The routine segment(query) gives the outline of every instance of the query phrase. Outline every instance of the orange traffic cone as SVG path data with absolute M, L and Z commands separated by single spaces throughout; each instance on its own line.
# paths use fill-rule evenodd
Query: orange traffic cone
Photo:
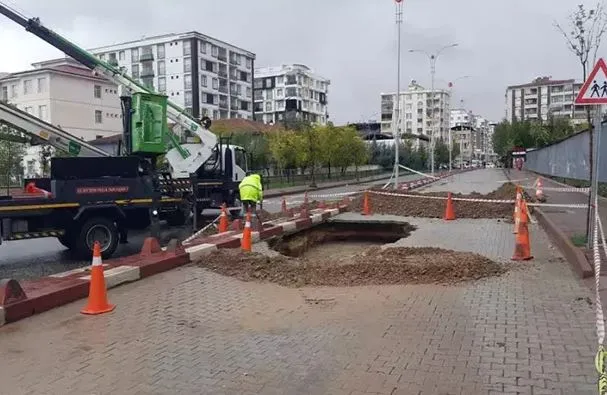
M 370 205 L 367 191 L 364 192 L 363 208 L 362 215 L 371 215 Z
M 281 210 L 282 214 L 288 214 L 287 203 L 285 197 L 282 197 Z
M 537 181 L 536 182 L 536 199 L 539 201 L 543 201 L 544 199 L 543 188 L 543 184 L 541 178 L 538 177 Z
M 94 315 L 105 313 L 114 310 L 115 306 L 108 303 L 107 292 L 103 270 L 102 261 L 100 250 L 100 244 L 96 241 L 94 245 L 89 293 L 87 306 L 80 313 Z
M 517 186 L 516 189 L 516 196 L 514 212 L 514 225 L 513 234 L 517 234 L 519 229 L 521 217 L 521 208 L 522 194 L 521 190 L 519 186 Z
M 445 212 L 443 220 L 454 220 L 456 219 L 452 198 L 452 194 L 450 191 L 448 194 Z
M 244 251 L 249 252 L 252 250 L 251 217 L 251 213 L 249 210 L 246 215 L 246 218 L 242 236 L 241 243 L 241 250 Z
M 219 233 L 223 233 L 228 231 L 229 227 L 229 223 L 226 211 L 226 206 L 224 202 L 221 209 L 221 213 L 219 223 L 219 230 L 218 228 Z
M 527 260 L 533 259 L 530 250 L 530 242 L 528 226 L 528 211 L 526 203 L 524 200 L 522 200 L 520 210 L 520 221 L 517 233 L 515 237 L 515 250 L 512 259 L 516 261 Z

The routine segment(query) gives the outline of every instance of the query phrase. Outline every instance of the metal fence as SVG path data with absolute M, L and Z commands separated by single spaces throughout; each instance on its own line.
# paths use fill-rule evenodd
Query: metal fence
M 559 142 L 537 150 L 527 152 L 525 164 L 526 169 L 531 170 L 540 174 L 560 178 L 589 181 L 589 131 L 584 131 Z M 607 182 L 607 141 L 607 125 L 603 124 L 600 131 L 599 162 L 599 169 L 598 174 L 600 182 Z

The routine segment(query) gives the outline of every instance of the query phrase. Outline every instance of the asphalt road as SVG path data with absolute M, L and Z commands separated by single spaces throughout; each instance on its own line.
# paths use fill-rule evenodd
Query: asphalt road
M 29 279 L 48 275 L 88 265 L 91 262 L 74 259 L 69 251 L 54 238 L 45 238 L 21 241 L 8 241 L 0 245 L 0 278 Z M 114 257 L 128 256 L 139 252 L 144 238 L 149 235 L 149 231 L 129 232 L 129 243 L 119 246 Z M 374 185 L 384 185 L 388 180 L 384 180 L 361 184 L 310 191 L 309 195 L 334 194 L 359 191 Z M 164 226 L 161 232 L 161 244 L 167 243 L 172 238 L 185 239 L 191 232 L 188 227 L 172 228 Z M 264 201 L 264 209 L 270 212 L 280 212 L 282 197 L 274 197 Z M 286 196 L 287 202 L 303 201 L 304 193 Z M 409 175 L 400 177 L 402 183 L 421 177 L 415 175 Z M 209 220 L 215 219 L 218 213 L 209 211 Z

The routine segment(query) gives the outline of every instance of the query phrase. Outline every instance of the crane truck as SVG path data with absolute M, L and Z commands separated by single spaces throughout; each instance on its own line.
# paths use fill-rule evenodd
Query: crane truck
M 0 2 L 0 13 L 91 70 L 94 75 L 102 76 L 118 85 L 121 91 L 121 102 L 123 114 L 122 155 L 113 156 L 61 129 L 7 104 L 0 103 L 0 124 L 11 133 L 22 136 L 34 143 L 44 143 L 67 153 L 68 157 L 56 157 L 51 159 L 50 177 L 26 180 L 24 192 L 14 196 L 0 196 L 0 240 L 19 240 L 43 237 L 56 237 L 62 244 L 82 257 L 90 257 L 94 242 L 100 241 L 102 257 L 107 258 L 114 253 L 119 243 L 127 241 L 128 230 L 152 227 L 153 233 L 157 232 L 159 220 L 165 220 L 171 225 L 183 225 L 192 214 L 197 219 L 205 208 L 218 208 L 225 203 L 234 210 L 239 210 L 238 184 L 247 174 L 247 156 L 244 149 L 230 144 L 229 138 L 219 138 L 210 131 L 211 121 L 207 116 L 199 120 L 191 116 L 182 108 L 130 76 L 123 70 L 98 58 L 43 25 L 38 18 L 28 18 Z M 199 141 L 182 143 L 184 132 L 198 137 Z M 174 129 L 181 129 L 181 134 L 169 129 L 167 118 L 174 122 Z M 168 171 L 158 166 L 163 157 L 168 164 Z

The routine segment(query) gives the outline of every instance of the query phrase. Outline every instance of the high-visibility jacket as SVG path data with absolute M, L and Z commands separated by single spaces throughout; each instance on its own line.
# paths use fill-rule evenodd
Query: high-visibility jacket
M 246 177 L 240 182 L 239 186 L 240 200 L 242 201 L 246 200 L 251 201 L 258 203 L 263 200 L 263 192 L 261 182 L 261 177 L 257 174 L 253 174 Z

